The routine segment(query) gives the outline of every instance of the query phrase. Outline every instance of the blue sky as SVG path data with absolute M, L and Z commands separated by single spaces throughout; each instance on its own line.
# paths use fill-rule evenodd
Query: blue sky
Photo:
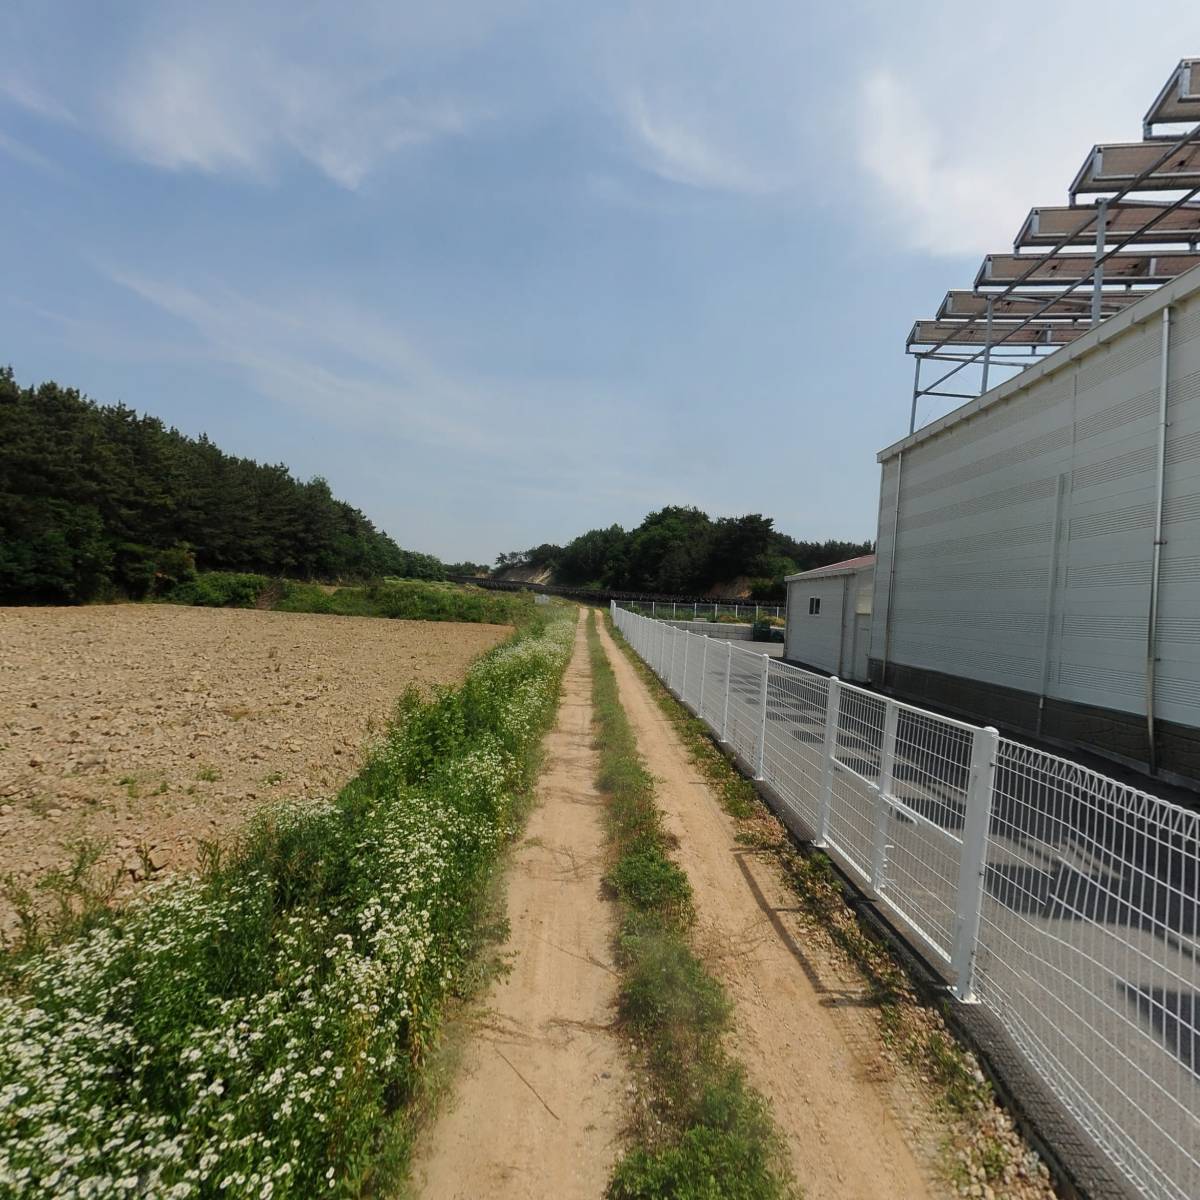
M 1200 12 L 1193 3 L 1157 2 L 1143 28 L 1130 26 L 1127 3 L 1004 4 L 998 16 L 957 3 L 489 3 L 259 3 L 9 0 L 0 11 L 0 355 L 25 383 L 54 377 L 104 401 L 123 401 L 235 452 L 320 475 L 407 547 L 473 560 L 618 521 L 629 526 L 663 503 L 693 503 L 718 516 L 761 510 L 796 537 L 873 537 L 879 476 L 873 453 L 906 431 L 911 368 L 902 344 L 913 318 L 930 315 L 947 287 L 968 286 L 983 253 L 1006 249 L 1030 205 L 1063 202 L 1067 184 L 1093 141 L 1138 139 L 1141 115 L 1177 59 L 1200 51 Z

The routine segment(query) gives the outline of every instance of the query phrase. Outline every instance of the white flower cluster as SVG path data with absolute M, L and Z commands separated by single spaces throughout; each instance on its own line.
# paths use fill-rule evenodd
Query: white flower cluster
M 368 797 L 352 783 L 339 803 L 288 803 L 264 812 L 247 850 L 210 879 L 179 879 L 145 895 L 105 927 L 18 965 L 16 983 L 0 996 L 0 1197 L 301 1197 L 356 1194 L 363 1180 L 382 1116 L 404 1097 L 469 944 L 469 921 L 497 849 L 510 831 L 512 791 L 552 713 L 573 636 L 573 622 L 561 620 L 482 659 L 459 694 L 460 721 L 471 733 L 418 784 L 389 769 L 389 761 L 410 762 L 404 741 L 422 735 L 420 721 L 398 727 L 374 756 Z

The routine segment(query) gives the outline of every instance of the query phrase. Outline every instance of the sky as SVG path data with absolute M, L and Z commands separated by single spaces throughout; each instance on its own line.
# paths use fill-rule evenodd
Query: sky
M 0 10 L 0 357 L 25 385 L 52 378 L 104 402 L 123 402 L 235 453 L 322 477 L 407 548 L 473 561 L 617 522 L 629 527 L 663 504 L 693 504 L 716 516 L 762 511 L 796 538 L 873 538 L 878 500 L 877 451 L 906 433 L 913 371 L 903 343 L 914 319 L 932 315 L 947 288 L 969 286 L 983 254 L 1006 250 L 1030 206 L 1065 202 L 1067 185 L 1093 142 L 1140 139 L 1141 116 L 1179 58 L 1200 53 L 1200 5 L 1164 0 L 1136 9 L 1099 0 L 976 6 L 942 3 L 663 2 L 442 0 L 438 2 L 7 0 Z

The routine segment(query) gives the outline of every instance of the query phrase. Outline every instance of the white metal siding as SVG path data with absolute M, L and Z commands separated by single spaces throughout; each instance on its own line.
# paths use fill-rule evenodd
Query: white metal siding
M 1041 375 L 981 412 L 903 450 L 898 538 L 891 522 L 900 458 L 885 460 L 882 481 L 871 656 L 899 663 L 1021 689 L 1061 699 L 1136 713 L 1145 712 L 1146 639 L 1152 550 L 1162 311 L 1155 311 L 1141 324 L 1122 330 L 1058 371 Z M 1161 718 L 1200 726 L 1200 286 L 1199 281 L 1172 305 L 1163 556 L 1160 577 L 1157 713 Z M 891 598 L 887 575 L 895 553 Z M 891 636 L 886 636 L 889 599 Z
M 873 618 L 871 624 L 870 657 L 882 661 L 887 657 L 887 633 L 885 617 L 887 610 L 893 542 L 894 516 L 893 509 L 901 471 L 899 458 L 891 458 L 882 464 L 875 570 L 873 574 Z
M 789 659 L 835 674 L 839 672 L 839 653 L 843 635 L 843 597 L 848 589 L 848 575 L 788 582 L 788 613 L 786 625 L 786 655 Z M 814 597 L 821 598 L 821 609 L 818 615 L 809 615 L 809 600 Z

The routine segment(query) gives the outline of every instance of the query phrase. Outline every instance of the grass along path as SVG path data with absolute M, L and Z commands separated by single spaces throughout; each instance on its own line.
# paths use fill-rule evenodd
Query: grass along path
M 628 1096 L 622 1047 L 612 1029 L 618 985 L 612 957 L 616 907 L 603 895 L 604 801 L 596 787 L 597 755 L 592 745 L 591 675 L 581 632 L 578 628 L 556 723 L 544 742 L 542 768 L 525 834 L 513 851 L 506 880 L 510 937 L 503 951 L 512 966 L 490 989 L 460 1051 L 462 1066 L 439 1115 L 419 1139 L 413 1189 L 425 1199 L 546 1197 L 558 1200 L 599 1200 L 615 1160 Z
M 937 1180 L 921 1096 L 904 1091 L 901 1080 L 873 1051 L 869 986 L 849 968 L 844 969 L 796 922 L 795 899 L 769 862 L 739 842 L 737 829 L 640 677 L 603 627 L 600 636 L 612 659 L 620 694 L 646 764 L 657 780 L 657 797 L 668 832 L 679 840 L 675 856 L 691 881 L 697 917 L 696 939 L 702 957 L 722 983 L 733 1004 L 731 1052 L 745 1067 L 749 1081 L 766 1099 L 784 1137 L 793 1173 L 809 1197 L 865 1200 L 893 1197 L 915 1200 L 946 1195 L 950 1188 Z
M 671 857 L 672 842 L 655 802 L 655 780 L 647 771 L 620 699 L 615 674 L 598 636 L 594 613 L 589 619 L 588 637 L 592 666 L 601 787 L 609 795 L 609 883 L 621 900 L 622 914 L 617 954 L 621 970 L 621 1016 L 632 1039 L 639 1080 L 627 1133 L 631 1142 L 608 1188 L 611 1200 L 656 1200 L 660 1197 L 700 1200 L 781 1200 L 795 1194 L 777 1133 L 762 1098 L 747 1085 L 742 1070 L 725 1049 L 731 1009 L 726 994 L 693 952 L 689 938 L 695 915 L 690 882 Z

